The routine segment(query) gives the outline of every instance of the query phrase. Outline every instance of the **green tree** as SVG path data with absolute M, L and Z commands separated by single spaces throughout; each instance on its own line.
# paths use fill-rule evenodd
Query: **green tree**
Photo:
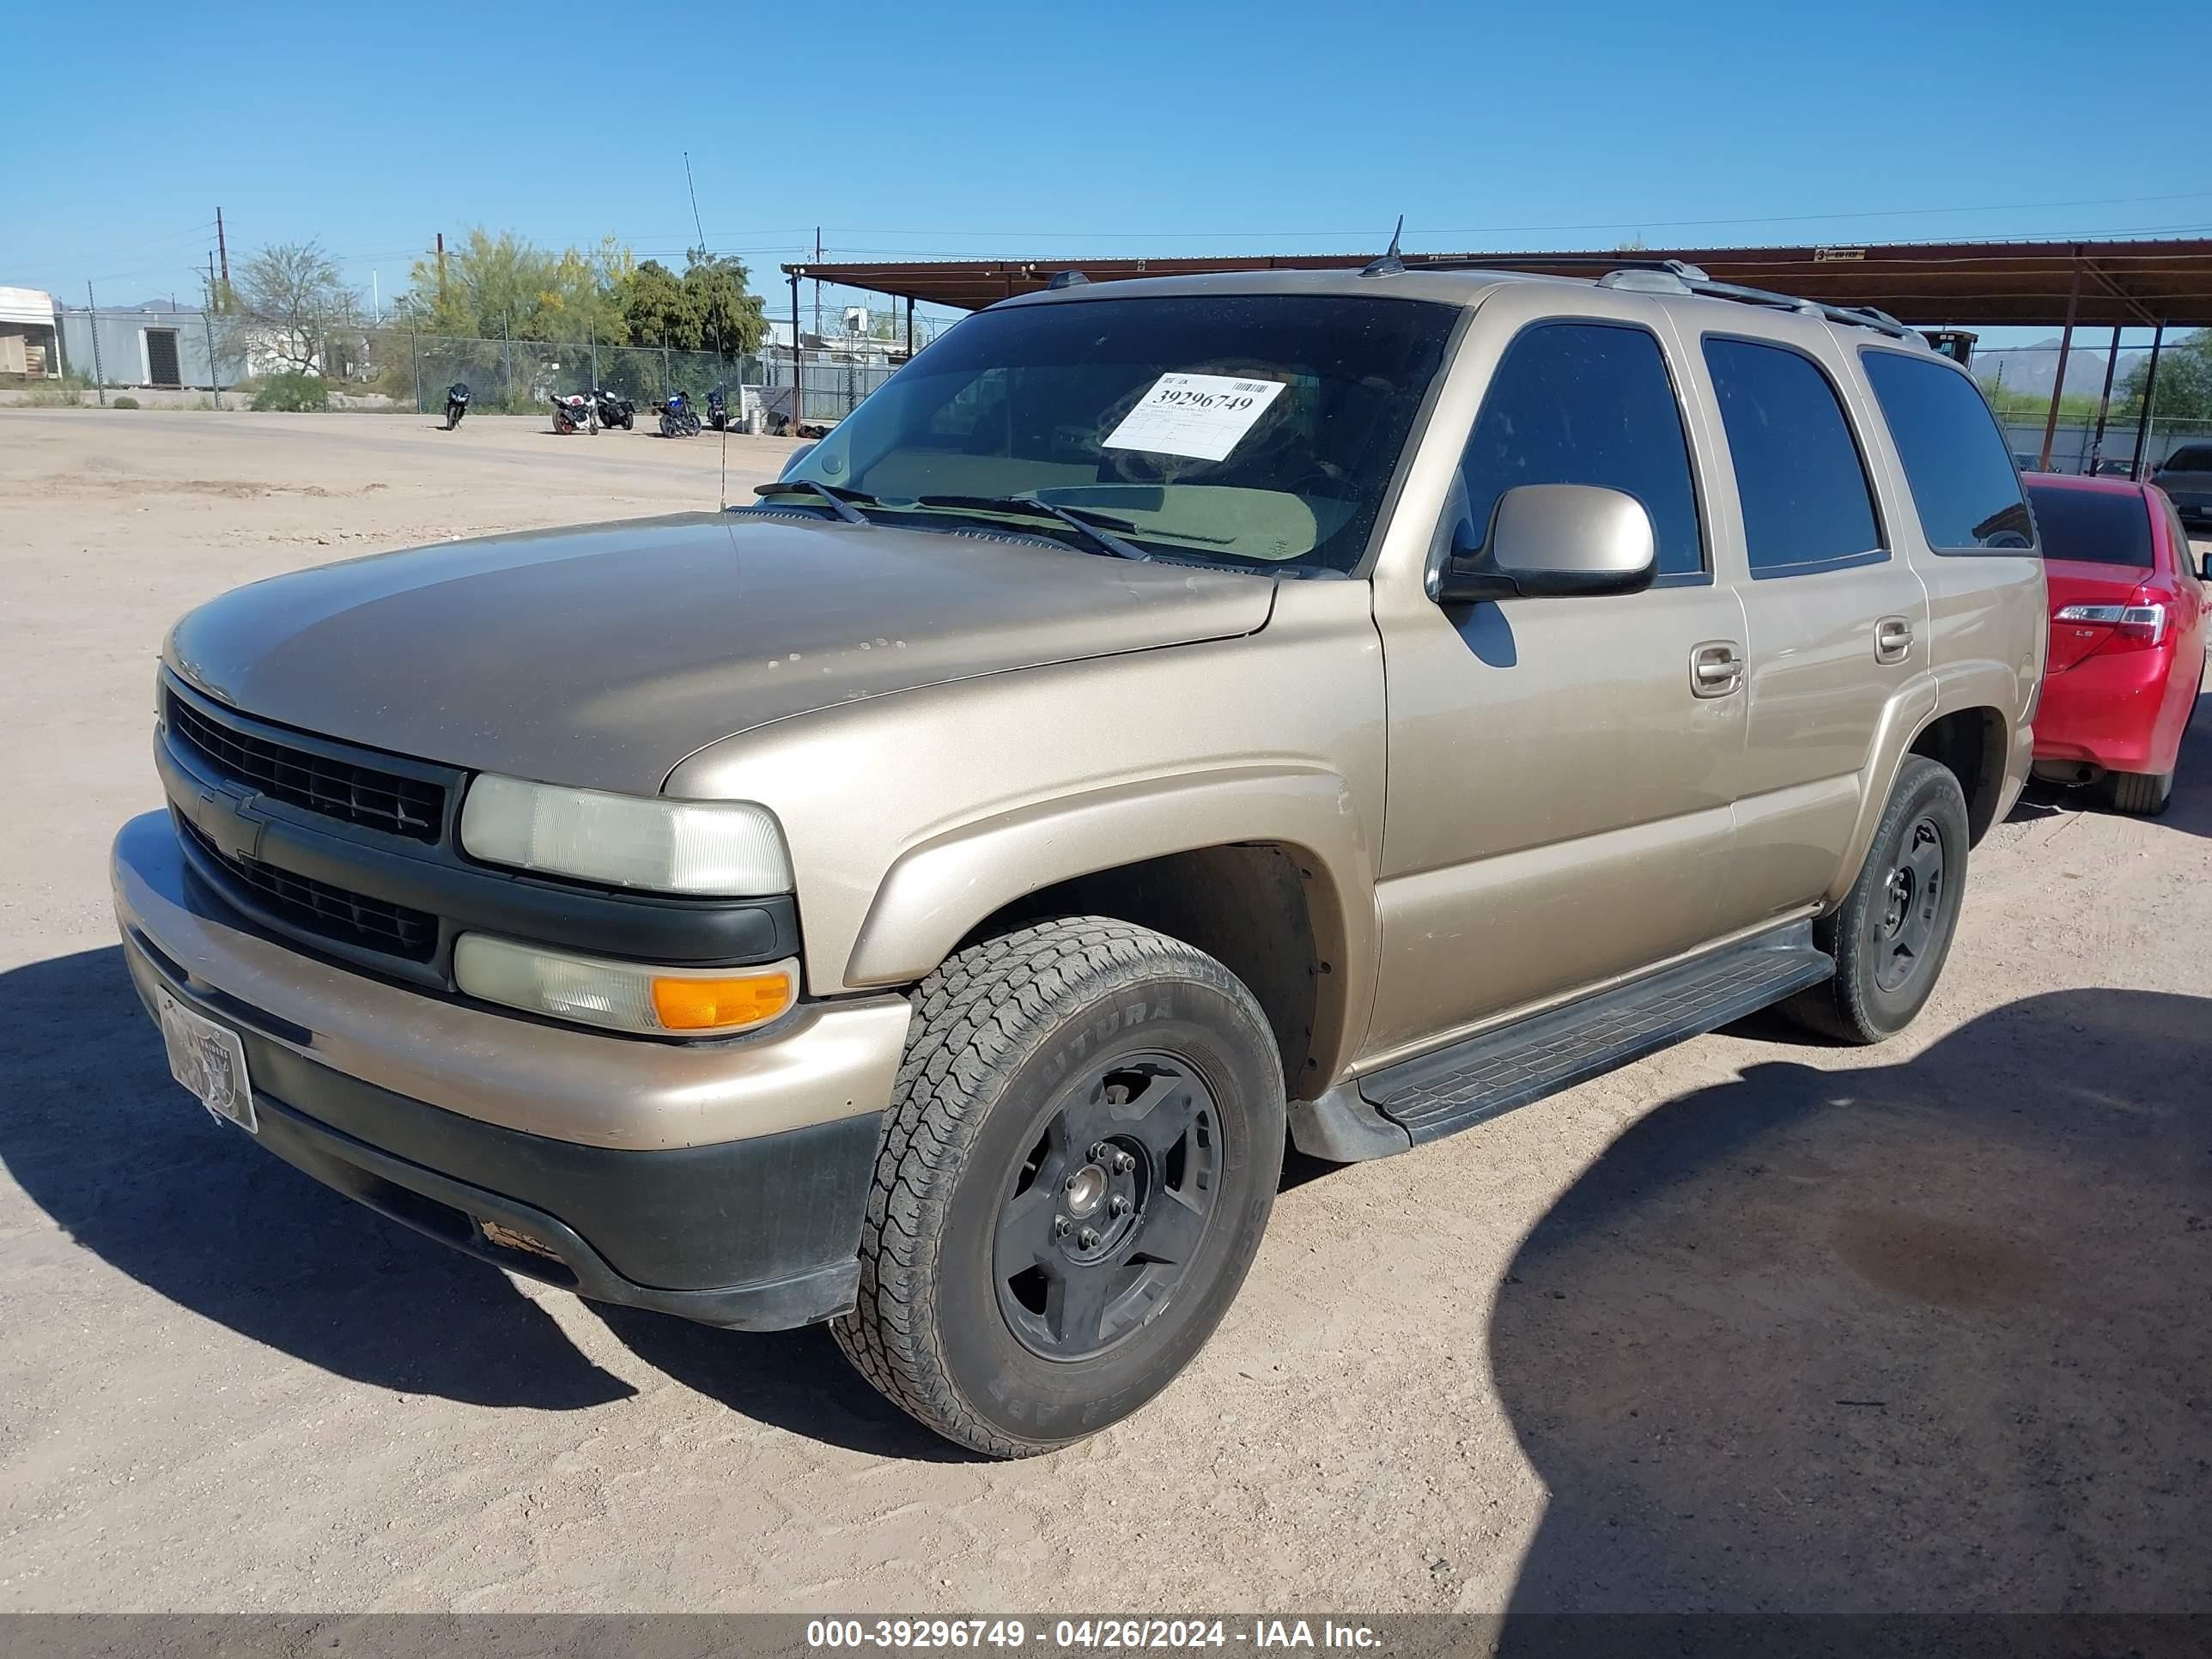
M 2212 421 L 2212 330 L 2200 330 L 2168 345 L 2160 354 L 2153 413 L 2154 419 Z M 2148 372 L 2148 357 L 2130 370 L 2118 405 L 2131 416 L 2140 414 Z
M 717 258 L 702 250 L 691 250 L 682 286 L 698 328 L 697 349 L 714 350 L 728 361 L 757 350 L 766 337 L 767 326 L 761 298 L 749 291 L 747 267 L 735 258 Z
M 442 270 L 434 253 L 416 260 L 410 274 L 411 289 L 421 301 L 428 331 L 437 334 L 548 342 L 580 342 L 592 337 L 616 345 L 626 337 L 617 291 L 634 264 L 628 250 L 610 235 L 592 250 L 543 248 L 507 231 L 493 234 L 479 226 L 446 252 Z
M 698 349 L 698 317 L 682 281 L 659 261 L 649 259 L 635 266 L 619 287 L 616 298 L 630 340 L 641 346 L 662 346 L 687 350 Z

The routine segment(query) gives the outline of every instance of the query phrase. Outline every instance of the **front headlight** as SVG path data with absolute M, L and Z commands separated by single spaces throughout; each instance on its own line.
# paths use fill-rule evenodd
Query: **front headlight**
M 461 845 L 471 855 L 488 862 L 659 892 L 705 896 L 757 896 L 792 891 L 793 878 L 780 827 L 768 809 L 749 803 L 668 800 L 550 787 L 488 774 L 475 778 L 465 797 L 459 826 Z
M 557 1018 L 627 1032 L 696 1037 L 727 1036 L 763 1025 L 789 1010 L 798 1000 L 799 967 L 795 958 L 756 967 L 715 969 L 676 968 L 586 957 L 485 934 L 463 933 L 456 942 L 453 963 L 456 984 L 468 995 Z

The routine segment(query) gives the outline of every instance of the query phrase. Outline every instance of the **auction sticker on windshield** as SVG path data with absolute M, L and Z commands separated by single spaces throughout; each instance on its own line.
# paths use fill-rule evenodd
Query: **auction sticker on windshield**
M 1285 388 L 1280 381 L 1196 374 L 1164 373 L 1104 440 L 1101 447 L 1218 461 L 1226 458 Z

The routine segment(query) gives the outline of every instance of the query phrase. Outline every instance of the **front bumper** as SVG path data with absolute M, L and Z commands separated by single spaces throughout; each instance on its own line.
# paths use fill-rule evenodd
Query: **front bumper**
M 860 1230 L 879 1133 L 911 1011 L 902 996 L 810 1005 L 756 1037 L 685 1045 L 617 1037 L 491 1012 L 347 970 L 281 942 L 231 908 L 188 867 L 167 814 L 134 818 L 117 836 L 111 875 L 127 962 L 143 1000 L 160 987 L 241 1034 L 266 1147 L 372 1208 L 497 1265 L 598 1297 L 739 1328 L 778 1328 L 830 1316 L 853 1305 Z

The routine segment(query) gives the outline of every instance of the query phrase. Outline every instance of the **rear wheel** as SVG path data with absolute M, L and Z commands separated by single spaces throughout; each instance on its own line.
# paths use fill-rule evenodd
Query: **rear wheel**
M 1969 834 L 1965 799 L 1956 776 L 1936 761 L 1910 755 L 1904 763 L 1860 874 L 1840 908 L 1814 924 L 1815 942 L 1838 963 L 1834 977 L 1790 999 L 1784 1008 L 1802 1024 L 1844 1042 L 1868 1045 L 1897 1035 L 1917 1016 L 1935 988 L 1953 939 L 1963 899 Z
M 2170 803 L 2175 775 L 2172 770 L 2160 774 L 2109 773 L 2105 782 L 2109 800 L 2117 811 L 2135 815 L 2156 816 L 2164 812 Z
M 1047 921 L 975 945 L 953 957 L 921 987 L 916 1024 L 897 1082 L 862 1237 L 859 1306 L 834 1327 L 840 1346 L 874 1385 L 908 1413 L 948 1438 L 996 1456 L 1030 1455 L 1085 1437 L 1136 1411 L 1174 1379 L 1220 1321 L 1255 1255 L 1279 1181 L 1285 1128 L 1280 1063 L 1267 1019 L 1243 984 L 1204 952 L 1148 930 L 1103 917 Z

